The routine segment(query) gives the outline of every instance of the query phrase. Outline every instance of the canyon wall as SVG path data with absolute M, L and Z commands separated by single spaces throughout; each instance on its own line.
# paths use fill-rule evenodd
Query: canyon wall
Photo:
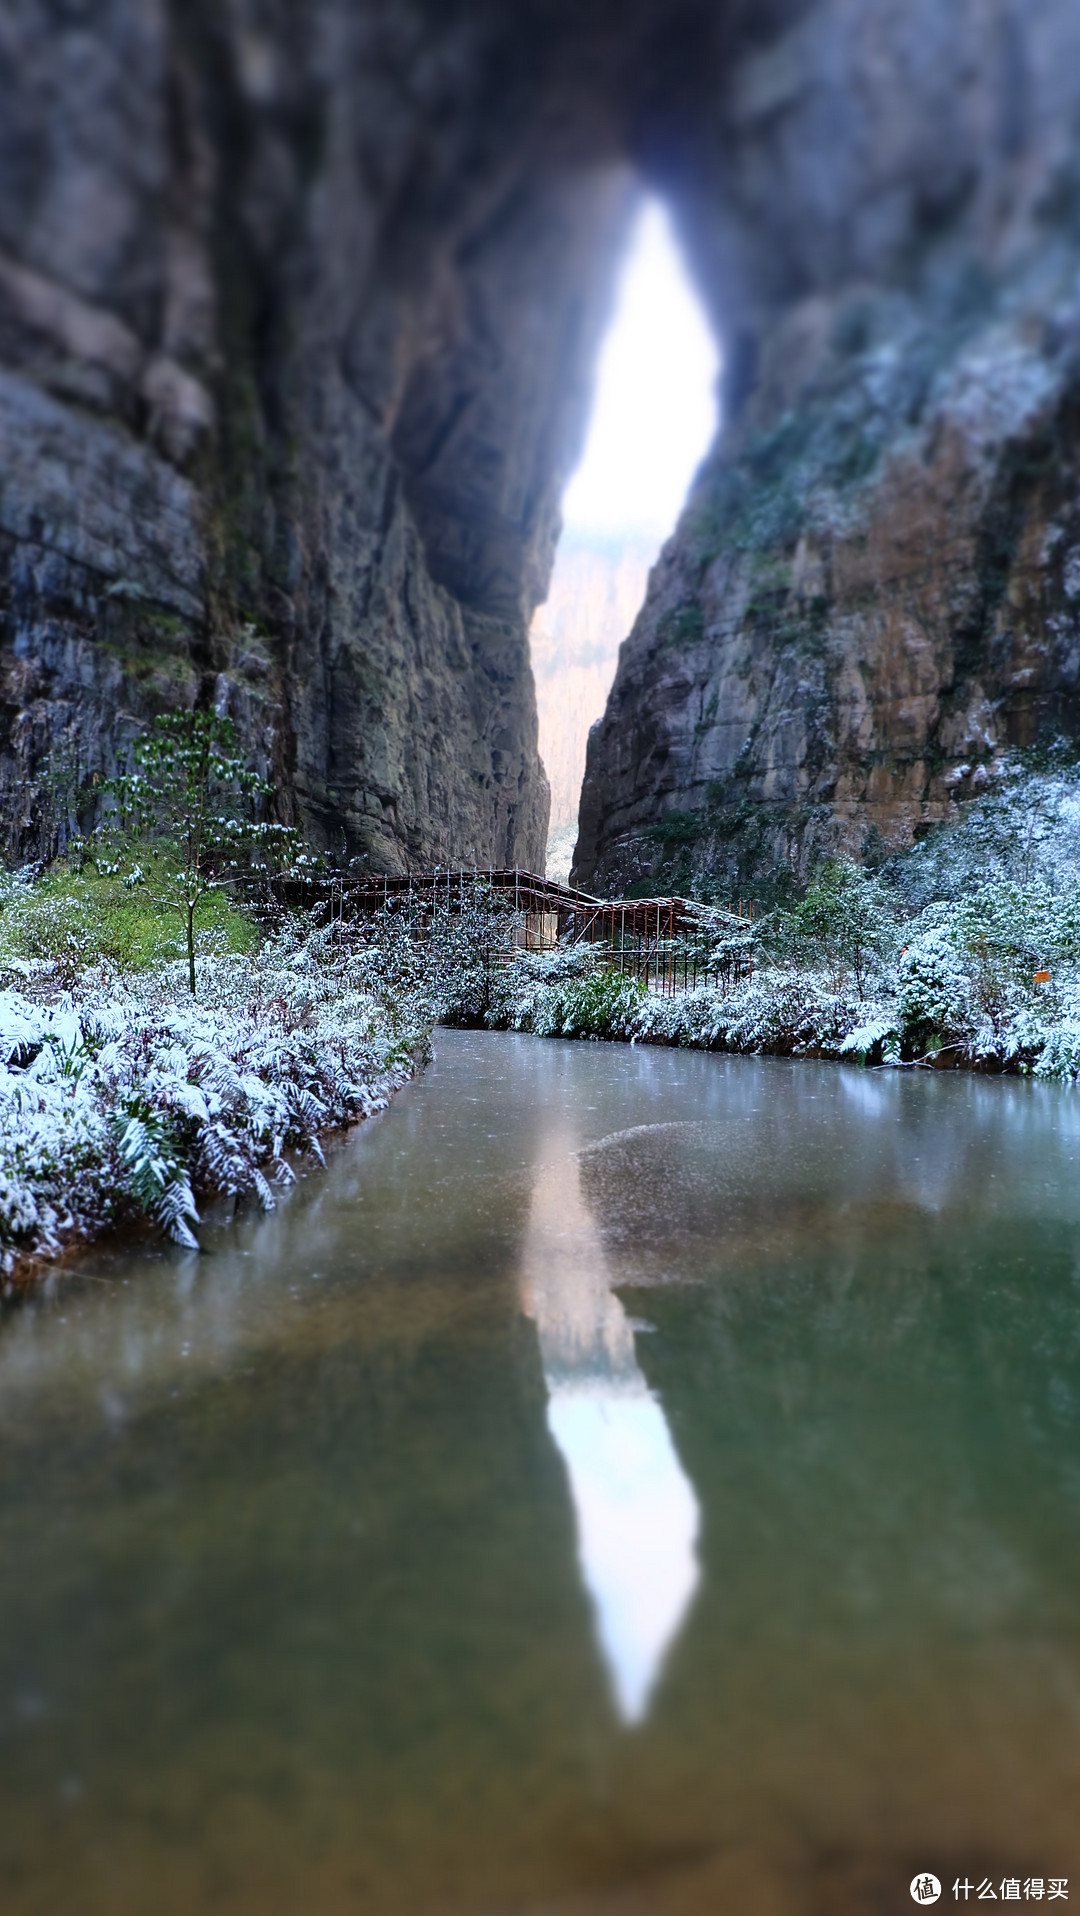
M 573 875 L 592 890 L 705 888 L 730 897 L 804 878 L 817 856 L 840 849 L 877 863 L 993 781 L 1005 750 L 1080 731 L 1080 11 L 1057 1 L 886 5 L 824 0 L 769 45 L 733 59 L 708 127 L 689 127 L 667 180 L 729 357 L 727 422 L 652 580 L 648 601 L 623 649 L 604 720 L 591 736 Z
M 548 812 L 527 646 L 530 615 L 547 587 L 561 490 L 585 421 L 587 385 L 629 199 L 617 141 L 601 112 L 566 112 L 564 87 L 545 80 L 548 28 L 523 18 L 511 33 L 499 8 L 355 0 L 239 0 L 225 8 L 203 0 L 107 0 L 96 8 L 20 0 L 0 18 L 0 798 L 9 857 L 45 856 L 94 816 L 97 791 L 153 711 L 210 702 L 231 713 L 315 845 L 389 869 L 450 858 L 542 864 Z
M 0 803 L 10 857 L 44 855 L 93 818 L 97 790 L 153 711 L 212 701 L 231 712 L 314 845 L 385 870 L 453 858 L 540 863 L 548 817 L 527 634 L 550 573 L 561 489 L 581 443 L 592 371 L 637 175 L 669 200 L 726 354 L 726 426 L 654 578 L 588 754 L 576 875 L 590 885 L 677 883 L 795 870 L 833 844 L 872 857 L 931 823 L 992 775 L 1002 744 L 1075 729 L 1080 551 L 1075 472 L 1080 234 L 1080 11 L 1068 0 L 778 0 L 411 0 L 14 0 L 0 15 Z

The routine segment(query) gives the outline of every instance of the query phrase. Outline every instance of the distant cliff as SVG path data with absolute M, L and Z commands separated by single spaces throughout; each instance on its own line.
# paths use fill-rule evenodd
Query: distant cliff
M 576 826 L 589 729 L 602 715 L 615 670 L 618 648 L 629 632 L 644 598 L 654 547 L 639 539 L 604 538 L 578 533 L 563 535 L 548 597 L 534 617 L 531 634 L 531 653 L 538 708 L 540 753 L 551 785 L 551 831 Z

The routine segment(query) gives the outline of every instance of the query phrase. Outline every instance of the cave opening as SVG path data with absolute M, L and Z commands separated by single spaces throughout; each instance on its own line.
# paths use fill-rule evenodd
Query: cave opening
M 532 620 L 531 651 L 537 690 L 540 752 L 551 784 L 551 811 L 547 853 L 547 875 L 566 881 L 572 859 L 589 727 L 601 716 L 614 675 L 619 645 L 630 630 L 644 597 L 649 571 L 677 522 L 692 480 L 717 431 L 720 353 L 712 326 L 690 273 L 671 215 L 661 198 L 643 193 L 630 226 L 610 316 L 598 358 L 590 417 L 580 459 L 563 494 L 562 530 L 548 596 Z

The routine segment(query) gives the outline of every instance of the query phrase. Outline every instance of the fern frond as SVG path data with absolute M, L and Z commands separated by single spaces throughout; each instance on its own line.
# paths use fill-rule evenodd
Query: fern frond
M 198 1224 L 200 1220 L 187 1175 L 182 1173 L 170 1181 L 161 1192 L 155 1210 L 157 1218 L 173 1241 L 188 1249 L 199 1250 L 198 1241 L 190 1227 L 190 1223 Z

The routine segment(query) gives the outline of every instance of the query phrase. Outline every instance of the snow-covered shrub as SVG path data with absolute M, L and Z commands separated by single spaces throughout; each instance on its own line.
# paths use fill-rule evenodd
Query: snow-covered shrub
M 6 1247 L 29 1243 L 40 1230 L 42 1221 L 34 1194 L 23 1181 L 0 1173 L 0 1246 Z
M 898 942 L 896 899 L 877 877 L 845 858 L 823 863 L 800 902 L 791 910 L 777 909 L 758 925 L 759 950 L 783 969 L 826 970 L 835 990 L 843 990 L 850 979 L 861 997 L 881 976 L 885 965 L 895 957 Z
M 914 936 L 901 957 L 897 972 L 899 1018 L 904 1035 L 925 1048 L 936 1038 L 939 1043 L 972 1034 L 978 1019 L 969 970 L 965 965 L 956 938 L 949 930 L 938 926 Z
M 1037 1077 L 1072 1082 L 1080 1077 L 1080 991 L 1072 993 L 1072 1002 L 1061 1007 L 1044 1028 L 1030 1033 L 1028 1045 L 1024 1046 L 1027 1068 Z
M 719 1050 L 797 1055 L 840 1056 L 848 1035 L 866 1026 L 867 1013 L 876 1014 L 882 1030 L 866 1041 L 867 1052 L 882 1044 L 893 1020 L 852 990 L 832 991 L 828 981 L 800 971 L 764 971 L 726 990 L 711 985 L 671 995 L 647 991 L 641 982 L 605 967 L 603 954 L 588 946 L 548 954 L 522 954 L 493 982 L 488 1024 L 545 1036 L 609 1038 Z
M 634 1015 L 646 994 L 642 982 L 608 967 L 596 947 L 580 945 L 548 953 L 522 953 L 492 978 L 486 1023 L 493 1028 L 529 1031 L 541 1036 L 617 1038 L 632 1036 Z
M 635 1014 L 646 993 L 641 981 L 614 970 L 596 972 L 577 980 L 567 980 L 556 992 L 556 1013 L 560 1034 L 567 1037 L 622 1037 L 631 1034 Z
M 900 1036 L 895 1009 L 865 1019 L 844 1037 L 838 1048 L 837 1055 L 840 1059 L 862 1064 L 898 1064 L 901 1060 Z
M 501 895 L 478 886 L 461 898 L 432 906 L 428 899 L 400 897 L 353 929 L 358 976 L 389 1013 L 403 1000 L 430 1022 L 481 1024 L 488 1006 L 493 954 L 504 952 L 510 945 L 515 925 L 521 918 Z
M 632 1033 L 640 1041 L 683 1044 L 713 1050 L 793 1056 L 841 1056 L 848 1036 L 866 1022 L 867 1003 L 852 992 L 833 992 L 826 980 L 798 972 L 763 971 L 731 991 L 700 990 L 670 997 L 651 996 L 640 1006 Z
M 197 999 L 188 994 L 186 962 L 126 978 L 100 963 L 61 993 L 48 966 L 19 989 L 0 993 L 0 1152 L 0 1242 L 4 1269 L 10 1271 L 19 1255 L 49 1255 L 69 1242 L 139 1215 L 151 1215 L 178 1242 L 191 1245 L 202 1199 L 224 1193 L 273 1207 L 273 1185 L 291 1181 L 290 1152 L 319 1150 L 319 1132 L 379 1110 L 427 1053 L 430 1024 L 417 997 L 399 991 L 391 1008 L 367 987 L 363 962 L 326 932 L 297 922 L 252 952 L 199 959 Z
M 170 1119 L 135 1097 L 126 1100 L 110 1115 L 109 1127 L 117 1146 L 119 1158 L 126 1171 L 129 1193 L 147 1215 L 156 1216 L 174 1240 L 192 1249 L 199 1247 L 190 1225 L 200 1222 L 180 1143 Z

